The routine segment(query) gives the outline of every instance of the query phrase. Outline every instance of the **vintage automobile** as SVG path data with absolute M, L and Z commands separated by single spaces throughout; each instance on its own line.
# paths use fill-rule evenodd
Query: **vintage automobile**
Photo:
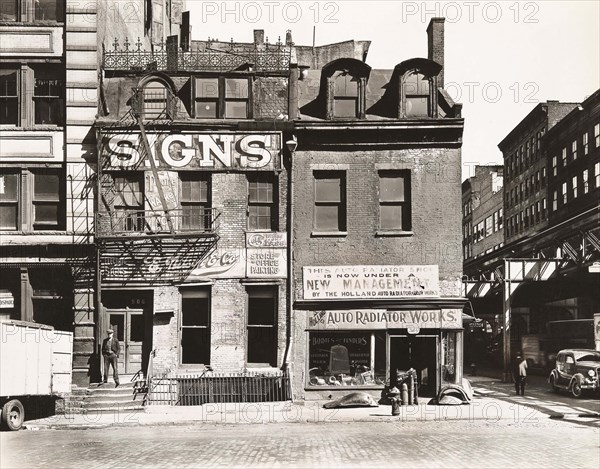
M 599 379 L 600 369 L 600 352 L 588 349 L 565 349 L 558 352 L 556 359 L 556 364 L 549 377 L 548 381 L 554 391 L 561 389 L 568 390 L 575 397 L 580 397 L 584 390 L 600 391 Z

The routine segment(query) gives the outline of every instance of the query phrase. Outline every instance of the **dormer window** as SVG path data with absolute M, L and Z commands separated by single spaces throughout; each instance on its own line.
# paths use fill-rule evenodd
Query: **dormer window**
M 405 117 L 427 117 L 431 116 L 430 84 L 430 80 L 422 74 L 415 71 L 406 73 L 404 78 L 405 102 Z
M 345 71 L 335 73 L 337 76 L 332 77 L 334 90 L 333 101 L 333 116 L 337 118 L 351 117 L 355 118 L 358 116 L 359 108 L 359 80 Z
M 399 84 L 398 89 L 398 118 L 438 118 L 437 85 L 437 78 L 442 69 L 441 65 L 434 61 L 422 58 L 415 58 L 403 62 L 396 66 L 394 72 L 392 80 Z
M 247 77 L 240 78 L 236 77 L 195 77 L 193 81 L 194 109 L 194 117 L 201 119 L 244 119 L 251 118 L 251 79 Z
M 326 108 L 325 115 L 327 119 L 334 119 L 339 118 L 343 119 L 354 118 L 364 119 L 365 115 L 366 102 L 365 97 L 366 85 L 371 68 L 366 64 L 360 60 L 349 58 L 335 60 L 324 66 L 322 71 L 321 90 L 321 95 L 325 97 Z
M 172 86 L 163 79 L 151 76 L 142 80 L 137 88 L 134 88 L 134 94 L 132 100 L 132 106 L 135 112 L 140 114 L 145 120 L 164 119 L 172 119 L 175 114 L 175 100 Z

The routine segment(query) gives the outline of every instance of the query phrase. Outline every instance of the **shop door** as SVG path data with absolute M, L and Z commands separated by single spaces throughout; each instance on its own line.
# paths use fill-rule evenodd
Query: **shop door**
M 122 310 L 108 310 L 111 329 L 115 330 L 115 337 L 119 340 L 121 347 L 121 353 L 118 359 L 119 373 L 131 374 L 136 373 L 142 369 L 142 350 L 144 335 L 144 319 L 143 310 L 126 308 Z
M 435 335 L 400 335 L 396 336 L 390 336 L 390 376 L 392 384 L 396 385 L 396 376 L 397 370 L 406 371 L 413 367 L 417 372 L 417 377 L 419 385 L 419 395 L 432 397 L 436 395 L 438 390 L 439 384 L 437 360 L 439 349 L 439 338 Z

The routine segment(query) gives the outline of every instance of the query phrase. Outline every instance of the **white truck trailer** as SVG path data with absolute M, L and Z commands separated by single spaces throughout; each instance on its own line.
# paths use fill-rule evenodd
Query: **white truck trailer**
M 28 407 L 38 405 L 38 401 L 52 396 L 59 397 L 71 391 L 73 334 L 71 332 L 57 331 L 53 327 L 34 323 L 3 319 L 0 323 L 0 407 L 1 411 L 0 420 L 3 427 L 10 430 L 19 430 L 24 422 Z

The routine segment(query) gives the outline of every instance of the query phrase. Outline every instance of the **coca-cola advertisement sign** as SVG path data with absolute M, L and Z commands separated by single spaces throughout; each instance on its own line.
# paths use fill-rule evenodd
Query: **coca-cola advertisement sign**
M 245 277 L 245 249 L 241 248 L 232 248 L 230 249 L 217 249 L 200 263 L 191 273 L 187 281 L 200 279 L 215 278 L 241 278 Z

